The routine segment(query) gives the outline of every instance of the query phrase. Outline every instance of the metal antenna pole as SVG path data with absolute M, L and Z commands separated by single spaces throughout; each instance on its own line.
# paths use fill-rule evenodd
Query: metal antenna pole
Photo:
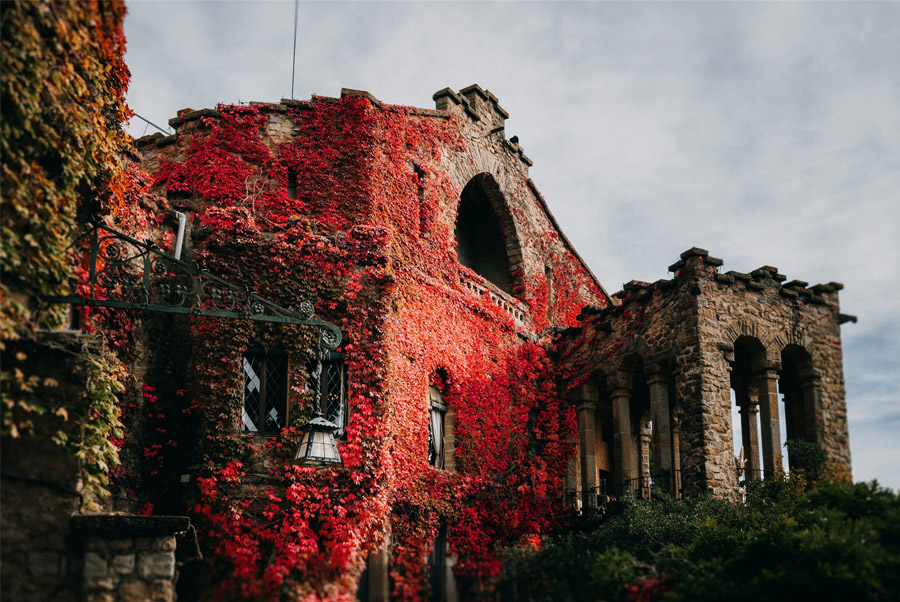
M 298 14 L 298 10 L 299 0 L 295 0 L 295 12 L 294 35 L 293 44 L 292 67 L 291 99 L 294 99 L 294 87 L 295 75 L 296 53 L 297 32 Z

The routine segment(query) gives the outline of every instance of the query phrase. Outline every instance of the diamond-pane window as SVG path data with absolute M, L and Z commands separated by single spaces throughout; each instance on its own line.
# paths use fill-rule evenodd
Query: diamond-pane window
M 309 389 L 314 392 L 317 400 L 317 408 L 327 420 L 338 426 L 333 435 L 338 439 L 344 439 L 346 435 L 345 431 L 348 421 L 348 409 L 346 389 L 346 377 L 342 355 L 337 352 L 331 352 L 321 361 L 309 366 Z
M 287 358 L 283 353 L 255 348 L 245 351 L 242 361 L 244 402 L 240 430 L 244 433 L 273 434 L 286 426 L 287 375 Z

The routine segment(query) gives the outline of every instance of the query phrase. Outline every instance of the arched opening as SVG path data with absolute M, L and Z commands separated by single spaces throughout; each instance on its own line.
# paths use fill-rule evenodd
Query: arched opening
M 496 181 L 488 174 L 479 174 L 471 179 L 462 191 L 457 217 L 455 234 L 457 245 L 457 254 L 459 262 L 494 284 L 503 291 L 511 294 L 511 273 L 506 230 L 512 224 L 504 224 L 498 216 L 498 211 L 502 205 L 502 196 Z
M 817 417 L 818 397 L 818 372 L 813 369 L 810 355 L 805 349 L 797 345 L 789 345 L 781 352 L 782 369 L 779 375 L 778 388 L 782 397 L 786 440 L 804 441 L 821 445 L 819 434 L 820 422 Z M 788 451 L 788 468 L 803 467 L 801 461 Z
M 621 362 L 618 375 L 619 389 L 613 393 L 613 409 L 616 426 L 614 451 L 617 459 L 617 485 L 622 493 L 632 492 L 635 497 L 649 497 L 653 471 L 652 420 L 650 390 L 643 360 L 639 355 L 631 354 Z
M 743 336 L 734 343 L 734 356 L 731 362 L 730 380 L 732 407 L 732 423 L 733 445 L 736 461 L 737 479 L 741 487 L 750 480 L 762 478 L 762 467 L 760 455 L 759 420 L 759 394 L 754 372 L 765 362 L 765 350 L 759 339 Z

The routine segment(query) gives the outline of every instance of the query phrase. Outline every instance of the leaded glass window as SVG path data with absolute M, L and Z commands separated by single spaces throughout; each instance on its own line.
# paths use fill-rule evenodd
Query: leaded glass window
M 244 400 L 240 430 L 244 433 L 273 434 L 286 426 L 287 377 L 287 359 L 285 354 L 275 351 L 268 351 L 258 348 L 251 348 L 245 352 L 242 359 L 243 385 Z
M 346 435 L 346 428 L 348 421 L 348 409 L 346 387 L 346 377 L 342 354 L 337 352 L 329 352 L 322 361 L 312 364 L 309 368 L 309 380 L 308 387 L 314 394 L 318 409 L 324 417 L 338 427 L 334 433 L 336 439 L 344 439 Z

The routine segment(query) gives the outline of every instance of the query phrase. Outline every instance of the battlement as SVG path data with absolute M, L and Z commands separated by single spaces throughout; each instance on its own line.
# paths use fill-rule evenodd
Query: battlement
M 324 96 L 314 96 L 308 100 L 281 99 L 279 103 L 271 103 L 252 101 L 246 104 L 258 107 L 263 113 L 286 113 L 288 108 L 311 109 L 319 102 L 335 103 L 346 97 L 358 97 L 367 99 L 373 108 L 389 111 L 403 111 L 411 114 L 447 120 L 453 112 L 463 116 L 486 137 L 500 135 L 499 141 L 507 151 L 517 156 L 526 167 L 531 167 L 534 163 L 525 153 L 516 136 L 508 140 L 505 135 L 505 122 L 510 114 L 500 106 L 496 96 L 488 90 L 483 89 L 476 83 L 455 92 L 449 86 L 434 93 L 433 97 L 436 108 L 432 109 L 386 104 L 367 91 L 342 87 L 339 98 Z M 191 108 L 180 109 L 167 123 L 177 132 L 170 135 L 155 133 L 139 138 L 135 141 L 137 148 L 163 147 L 176 142 L 181 129 L 187 125 L 205 118 L 219 118 L 222 114 L 220 105 L 213 109 L 208 108 L 196 110 Z

